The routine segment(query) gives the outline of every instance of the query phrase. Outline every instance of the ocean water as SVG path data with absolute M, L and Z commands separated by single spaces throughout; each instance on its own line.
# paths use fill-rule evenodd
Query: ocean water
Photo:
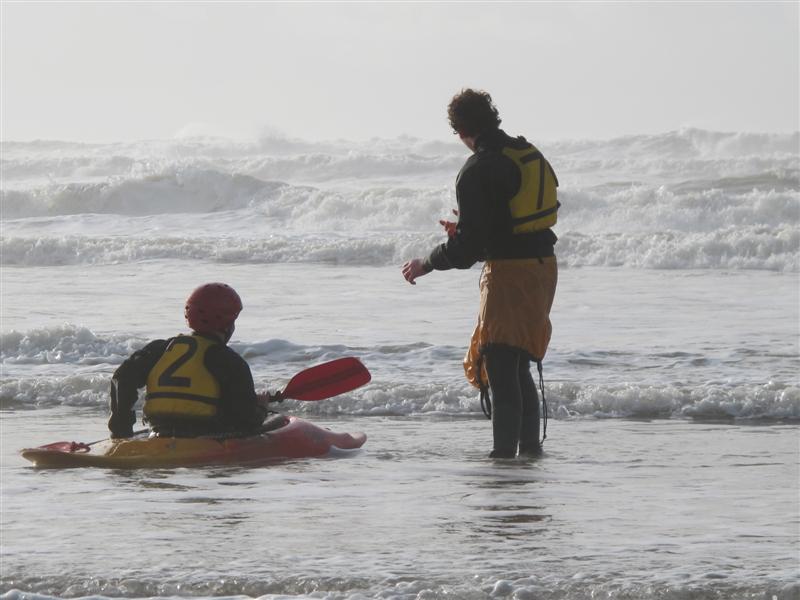
M 3 600 L 138 598 L 515 599 L 800 598 L 800 135 L 725 133 L 688 130 L 607 140 L 536 141 L 560 174 L 559 285 L 552 316 L 555 331 L 544 370 L 550 418 L 544 456 L 536 460 L 490 461 L 491 429 L 460 366 L 477 311 L 479 268 L 427 275 L 410 287 L 399 274 L 402 261 L 425 253 L 443 238 L 438 222 L 455 206 L 453 180 L 468 153 L 464 146 L 414 139 L 320 142 L 191 138 L 100 145 L 45 141 L 2 144 L 0 460 L 0 590 Z M 339 431 L 365 431 L 369 439 L 362 450 L 260 467 L 119 471 L 34 469 L 17 454 L 20 448 L 60 440 L 93 441 L 104 437 L 109 376 L 125 357 L 151 339 L 183 332 L 182 301 L 195 285 L 217 279 L 234 285 L 246 303 L 231 345 L 250 362 L 258 389 L 280 390 L 295 372 L 340 356 L 358 356 L 372 372 L 374 381 L 359 390 L 320 402 L 285 402 L 280 409 Z

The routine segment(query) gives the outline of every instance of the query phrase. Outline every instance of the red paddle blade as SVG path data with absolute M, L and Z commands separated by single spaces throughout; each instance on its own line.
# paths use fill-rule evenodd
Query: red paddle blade
M 357 358 L 348 357 L 331 361 L 305 370 L 297 374 L 290 380 L 282 394 L 283 398 L 307 401 L 314 401 L 329 398 L 355 389 L 371 381 L 371 375 L 367 369 Z

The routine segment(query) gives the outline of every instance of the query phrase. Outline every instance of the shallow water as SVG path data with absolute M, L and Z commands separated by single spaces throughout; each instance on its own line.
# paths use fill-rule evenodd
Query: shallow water
M 261 596 L 334 598 L 582 598 L 606 594 L 616 598 L 795 598 L 799 479 L 795 332 L 784 325 L 795 317 L 796 274 L 684 272 L 563 269 L 554 319 L 556 334 L 545 369 L 551 417 L 545 455 L 537 461 L 490 461 L 491 428 L 479 412 L 476 393 L 464 382 L 459 363 L 474 317 L 478 270 L 429 277 L 413 287 L 402 284 L 396 269 L 298 265 L 224 267 L 247 302 L 233 346 L 250 361 L 258 386 L 276 389 L 302 368 L 342 355 L 358 355 L 373 372 L 373 382 L 360 390 L 323 402 L 287 402 L 283 408 L 336 430 L 368 433 L 364 449 L 321 460 L 294 461 L 266 467 L 117 471 L 32 469 L 16 453 L 20 448 L 65 439 L 88 442 L 105 437 L 107 378 L 126 353 L 160 330 L 179 332 L 180 293 L 170 289 L 164 303 L 131 303 L 140 281 L 162 277 L 186 287 L 196 275 L 179 264 L 158 262 L 93 268 L 94 277 L 72 290 L 73 267 L 3 272 L 9 294 L 3 311 L 26 332 L 4 361 L 6 411 L 2 412 L 2 589 L 61 597 Z M 619 289 L 635 300 L 623 312 L 614 308 Z M 675 317 L 666 318 L 657 308 L 667 292 Z M 213 279 L 224 268 L 207 264 L 206 276 Z M 92 322 L 102 325 L 95 333 L 81 328 Z M 42 297 L 46 280 L 57 292 Z M 67 312 L 75 325 L 58 323 Z M 109 283 L 121 296 L 103 293 Z
M 266 467 L 151 470 L 35 470 L 13 452 L 17 447 L 65 437 L 63 431 L 86 431 L 87 438 L 105 435 L 92 416 L 56 409 L 3 415 L 3 587 L 57 596 L 169 596 L 190 591 L 193 596 L 317 594 L 313 597 L 488 598 L 497 587 L 513 597 L 574 598 L 624 591 L 634 597 L 695 597 L 691 593 L 730 593 L 732 597 L 786 597 L 796 579 L 796 546 L 798 527 L 797 426 L 740 425 L 667 421 L 551 421 L 545 455 L 535 460 L 489 461 L 490 427 L 483 419 L 356 417 L 315 420 L 335 430 L 365 430 L 370 438 L 363 449 L 324 459 L 293 461 Z
M 129 354 L 150 339 L 181 333 L 183 295 L 199 278 L 227 280 L 239 290 L 246 302 L 231 345 L 250 362 L 258 388 L 279 389 L 296 372 L 313 364 L 346 355 L 357 355 L 374 374 L 371 386 L 328 402 L 290 408 L 315 414 L 471 414 L 480 411 L 476 395 L 464 379 L 460 363 L 476 318 L 478 270 L 430 274 L 415 286 L 406 285 L 397 268 L 314 265 L 187 265 L 172 260 L 92 267 L 92 278 L 81 278 L 82 268 L 2 269 L 5 323 L 14 323 L 15 331 L 3 334 L 3 382 L 0 386 L 0 402 L 9 407 L 106 406 L 109 373 Z M 775 419 L 800 418 L 800 365 L 796 329 L 800 285 L 797 274 L 742 271 L 654 271 L 564 268 L 560 274 L 557 302 L 553 310 L 554 337 L 544 365 L 552 416 L 605 416 Z M 171 281 L 150 300 L 141 295 L 151 281 Z

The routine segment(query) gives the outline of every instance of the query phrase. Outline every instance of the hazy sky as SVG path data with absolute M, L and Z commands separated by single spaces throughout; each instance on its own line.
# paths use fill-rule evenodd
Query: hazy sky
M 15 3 L 2 1 L 2 140 L 56 139 L 102 141 L 165 138 L 190 133 L 253 137 L 267 131 L 307 139 L 391 137 L 404 134 L 430 139 L 450 139 L 444 110 L 450 97 L 462 87 L 478 87 L 492 92 L 507 131 L 546 139 L 608 137 L 633 133 L 657 133 L 689 126 L 716 130 L 785 132 L 800 129 L 800 15 L 798 2 L 544 3 L 509 2 L 463 3 L 185 3 Z

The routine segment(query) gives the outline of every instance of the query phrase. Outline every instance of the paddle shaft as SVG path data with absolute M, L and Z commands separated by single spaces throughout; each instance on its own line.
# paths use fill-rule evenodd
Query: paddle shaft
M 87 443 L 86 443 L 82 445 L 88 446 L 92 446 L 104 441 L 105 441 L 111 438 L 107 438 L 109 437 Z M 147 433 L 151 430 L 147 429 L 140 429 L 142 430 L 135 431 L 133 432 L 133 436 L 141 435 L 142 434 Z

